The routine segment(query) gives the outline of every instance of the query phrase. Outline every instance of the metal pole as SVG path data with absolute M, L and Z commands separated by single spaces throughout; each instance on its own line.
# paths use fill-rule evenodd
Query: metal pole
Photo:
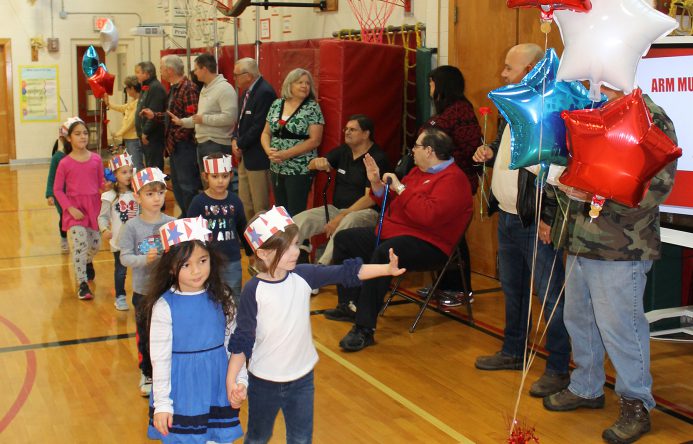
M 256 6 L 255 10 L 256 22 L 256 31 L 255 52 L 255 59 L 259 67 L 260 49 L 260 7 Z
M 378 224 L 377 236 L 376 243 L 376 247 L 379 245 L 380 241 L 384 215 L 386 209 L 389 192 L 390 186 L 392 179 L 389 177 L 385 185 L 383 201 Z
M 233 18 L 234 24 L 234 31 L 233 35 L 234 41 L 234 62 L 238 61 L 239 55 L 238 47 L 239 43 L 238 24 L 238 19 L 239 18 L 235 17 Z

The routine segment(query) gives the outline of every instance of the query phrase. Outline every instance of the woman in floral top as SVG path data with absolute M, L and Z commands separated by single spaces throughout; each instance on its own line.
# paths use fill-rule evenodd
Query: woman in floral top
M 324 120 L 320 107 L 315 100 L 315 96 L 312 76 L 308 71 L 298 68 L 291 71 L 284 80 L 281 91 L 281 97 L 272 104 L 267 115 L 267 121 L 261 139 L 261 143 L 271 162 L 270 167 L 275 204 L 286 208 L 290 214 L 297 214 L 305 210 L 312 177 L 309 173 L 308 163 L 317 156 L 317 149 L 322 140 Z

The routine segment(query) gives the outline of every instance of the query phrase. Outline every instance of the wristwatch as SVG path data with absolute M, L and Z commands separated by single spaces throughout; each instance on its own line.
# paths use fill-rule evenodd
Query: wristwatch
M 402 193 L 406 188 L 406 186 L 404 184 L 400 183 L 396 188 L 395 190 L 398 195 Z

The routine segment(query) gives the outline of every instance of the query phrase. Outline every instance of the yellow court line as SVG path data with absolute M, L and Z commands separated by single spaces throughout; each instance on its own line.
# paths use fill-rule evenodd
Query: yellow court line
M 71 264 L 70 263 L 62 263 L 39 265 L 29 265 L 25 266 L 15 267 L 0 268 L 0 272 L 13 271 L 19 271 L 24 270 L 45 268 L 56 267 L 61 267 L 68 266 Z M 91 263 L 111 263 L 115 260 L 110 259 L 108 260 L 95 260 Z
M 329 357 L 379 390 L 409 410 L 434 426 L 444 433 L 448 435 L 459 443 L 470 444 L 475 443 L 415 404 L 395 391 L 355 365 L 349 362 L 322 344 L 314 340 L 314 344 L 318 350 Z

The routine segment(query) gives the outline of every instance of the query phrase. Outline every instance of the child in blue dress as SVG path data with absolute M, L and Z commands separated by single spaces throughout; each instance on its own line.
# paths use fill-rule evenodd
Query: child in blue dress
M 236 328 L 229 342 L 228 350 L 232 353 L 228 369 L 227 388 L 230 400 L 235 404 L 243 401 L 247 392 L 249 403 L 247 434 L 244 440 L 246 444 L 267 443 L 271 438 L 277 413 L 282 410 L 286 425 L 286 443 L 308 443 L 312 441 L 314 392 L 313 368 L 319 359 L 313 343 L 310 320 L 310 298 L 312 289 L 332 284 L 351 286 L 361 285 L 361 281 L 381 276 L 402 274 L 406 270 L 398 268 L 398 257 L 390 250 L 390 264 L 363 264 L 360 258 L 347 260 L 342 265 L 322 266 L 307 264 L 296 265 L 299 255 L 298 228 L 283 207 L 275 207 L 251 220 L 244 236 L 255 252 L 255 265 L 260 272 L 246 283 L 241 296 Z M 242 371 L 247 358 L 250 386 L 239 385 L 238 376 Z
M 146 297 L 145 308 L 150 315 L 150 353 L 153 370 L 153 384 L 150 402 L 148 437 L 167 443 L 230 443 L 243 435 L 238 417 L 238 405 L 229 405 L 226 387 L 228 360 L 225 343 L 234 326 L 235 307 L 229 287 L 223 283 L 221 275 L 222 257 L 207 240 L 210 233 L 206 221 L 200 217 L 175 220 L 160 227 L 160 235 L 165 251 L 154 271 L 151 290 Z M 246 374 L 242 370 L 235 381 L 241 394 L 248 385 Z

